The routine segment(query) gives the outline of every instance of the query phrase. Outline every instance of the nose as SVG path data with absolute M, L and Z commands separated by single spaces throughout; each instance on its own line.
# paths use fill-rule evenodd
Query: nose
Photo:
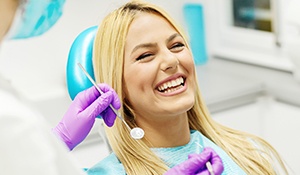
M 172 70 L 176 70 L 179 64 L 179 61 L 175 54 L 173 53 L 168 50 L 169 51 L 167 51 L 162 54 L 161 55 L 161 62 L 160 66 L 162 71 Z

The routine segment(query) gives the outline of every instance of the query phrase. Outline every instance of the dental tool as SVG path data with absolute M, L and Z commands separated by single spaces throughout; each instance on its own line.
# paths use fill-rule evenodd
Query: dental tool
M 141 139 L 144 137 L 144 130 L 142 128 L 136 127 L 131 129 L 119 112 L 110 104 L 109 106 L 120 120 L 123 122 L 130 132 L 130 136 L 134 139 L 136 140 Z M 79 62 L 78 65 L 82 70 L 84 73 L 94 86 L 99 92 L 100 94 L 104 94 L 103 93 L 99 87 L 98 87 L 96 83 L 84 68 Z
M 210 175 L 215 175 L 211 164 L 208 160 L 208 162 L 206 162 L 206 166 L 208 171 L 209 171 Z M 196 146 L 199 146 L 202 150 L 203 146 L 196 142 L 194 142 L 198 145 Z

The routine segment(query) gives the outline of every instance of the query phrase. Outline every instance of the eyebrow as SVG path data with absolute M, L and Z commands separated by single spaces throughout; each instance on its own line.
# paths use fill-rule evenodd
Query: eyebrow
M 133 53 L 140 48 L 149 48 L 154 47 L 158 44 L 154 43 L 143 43 L 145 44 L 140 44 L 135 47 L 134 48 L 131 53 Z
M 131 53 L 132 53 L 139 49 L 140 48 L 149 48 L 154 47 L 158 44 L 154 43 L 145 43 L 141 44 L 140 44 L 136 46 L 135 46 Z M 178 36 L 182 36 L 180 34 L 176 33 L 172 34 L 166 41 L 166 43 L 170 42 L 171 41 Z
M 179 36 L 181 37 L 182 36 L 178 33 L 175 33 L 169 37 L 166 41 L 167 43 L 171 41 L 175 38 Z

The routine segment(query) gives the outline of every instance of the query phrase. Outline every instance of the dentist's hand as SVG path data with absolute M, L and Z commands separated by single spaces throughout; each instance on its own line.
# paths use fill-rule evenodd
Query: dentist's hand
M 166 172 L 164 175 L 210 175 L 210 173 L 206 166 L 206 162 L 210 162 L 212 166 L 212 169 L 214 173 L 214 175 L 221 175 L 224 169 L 223 164 L 221 159 L 213 149 L 207 147 L 199 154 L 191 154 L 188 156 L 188 160 L 187 160 L 180 164 L 175 166 Z
M 114 112 L 109 108 L 110 103 L 115 109 L 119 109 L 121 105 L 117 94 L 111 87 L 106 84 L 98 84 L 99 88 L 102 90 L 103 94 L 101 95 L 94 86 L 77 94 L 63 118 L 55 128 L 53 128 L 53 132 L 60 137 L 62 141 L 66 143 L 70 150 L 71 150 L 76 146 L 83 141 L 90 131 L 95 121 L 96 117 L 101 116 L 104 120 L 105 124 L 110 127 L 113 126 L 116 116 Z

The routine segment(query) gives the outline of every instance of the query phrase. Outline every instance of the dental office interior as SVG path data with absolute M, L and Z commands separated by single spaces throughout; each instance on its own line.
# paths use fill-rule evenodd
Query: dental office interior
M 271 143 L 284 159 L 289 169 L 290 174 L 300 174 L 299 162 L 300 158 L 300 56 L 300 0 L 178 0 L 174 1 L 146 0 L 164 8 L 186 29 L 194 56 L 200 88 L 213 119 L 230 127 L 258 135 Z M 10 83 L 13 90 L 16 94 L 45 116 L 51 125 L 55 126 L 61 119 L 71 102 L 66 85 L 66 66 L 71 45 L 79 33 L 92 26 L 98 25 L 107 13 L 126 2 L 125 0 L 113 0 L 109 1 L 93 0 L 70 0 L 66 2 L 63 15 L 56 25 L 42 36 L 25 40 L 7 41 L 3 43 L 1 50 L 0 68 L 1 74 Z M 91 132 L 86 139 L 71 152 L 83 167 L 90 167 L 108 155 L 110 150 L 103 134 L 102 120 L 97 120 Z

